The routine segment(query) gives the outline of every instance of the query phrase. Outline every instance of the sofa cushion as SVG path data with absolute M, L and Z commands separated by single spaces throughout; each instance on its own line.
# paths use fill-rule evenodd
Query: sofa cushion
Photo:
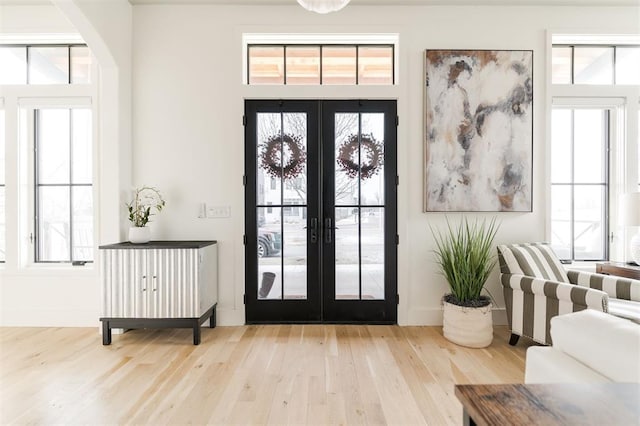
M 538 383 L 602 383 L 611 382 L 611 380 L 576 360 L 572 357 L 552 347 L 547 347 L 533 346 L 528 348 L 526 353 L 525 376 L 525 384 Z
M 630 320 L 636 323 L 640 324 L 640 302 L 614 298 L 609 298 L 608 305 L 608 312 L 612 315 Z
M 591 309 L 558 316 L 551 319 L 551 333 L 554 349 L 561 351 L 615 382 L 633 382 L 640 383 L 640 325 L 618 317 Z
M 532 243 L 530 244 L 521 244 L 499 245 L 498 250 L 500 261 L 500 266 L 502 274 L 517 274 L 529 276 L 546 280 L 556 281 L 569 283 L 570 282 L 564 268 L 555 254 L 547 244 L 539 243 Z

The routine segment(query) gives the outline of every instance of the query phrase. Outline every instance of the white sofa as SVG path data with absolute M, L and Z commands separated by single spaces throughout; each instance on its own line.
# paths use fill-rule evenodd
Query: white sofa
M 529 347 L 526 354 L 525 383 L 586 383 L 609 382 L 627 382 L 640 383 L 640 324 L 592 309 L 576 312 L 551 318 L 551 331 L 553 346 L 542 347 L 535 346 Z

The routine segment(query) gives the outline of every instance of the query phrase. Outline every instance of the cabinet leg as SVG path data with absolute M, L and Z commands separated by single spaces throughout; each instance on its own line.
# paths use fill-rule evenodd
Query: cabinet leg
M 215 328 L 216 326 L 216 309 L 214 306 L 210 319 L 210 328 Z
M 195 345 L 199 345 L 201 341 L 201 330 L 200 325 L 198 320 L 194 320 L 193 331 L 193 344 Z
M 112 338 L 111 329 L 109 322 L 109 321 L 104 320 L 106 321 L 102 321 L 102 341 L 103 345 L 110 345 L 111 343 Z

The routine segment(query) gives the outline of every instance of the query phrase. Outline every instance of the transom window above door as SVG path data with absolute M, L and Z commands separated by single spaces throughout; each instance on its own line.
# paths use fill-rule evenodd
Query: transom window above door
M 383 35 L 341 36 L 287 35 L 283 36 L 259 34 L 252 35 L 243 36 L 246 51 L 245 62 L 245 82 L 250 85 L 392 85 L 396 83 L 396 75 L 397 35 Z

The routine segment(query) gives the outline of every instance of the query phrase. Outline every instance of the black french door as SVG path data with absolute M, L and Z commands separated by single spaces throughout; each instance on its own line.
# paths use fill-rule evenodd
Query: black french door
M 333 101 L 287 100 L 246 100 L 245 105 L 245 298 L 247 323 L 293 322 L 397 323 L 397 236 L 396 101 L 363 100 Z

